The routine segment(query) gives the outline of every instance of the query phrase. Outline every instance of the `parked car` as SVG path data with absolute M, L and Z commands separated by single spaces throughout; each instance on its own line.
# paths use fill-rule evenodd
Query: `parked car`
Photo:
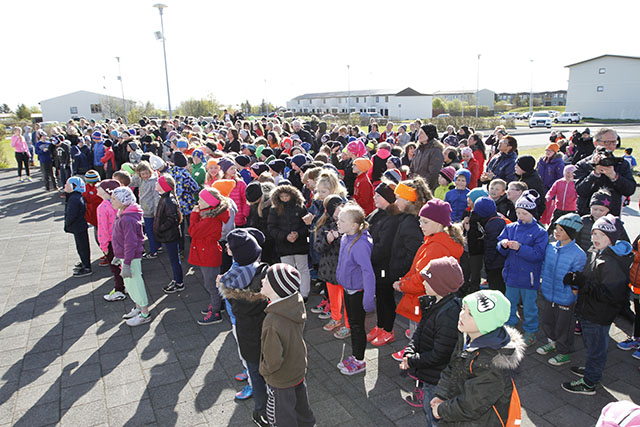
M 325 114 L 321 116 L 321 120 L 326 121 L 334 121 L 338 118 L 335 115 L 331 114 Z
M 522 116 L 521 114 L 523 120 L 528 120 L 530 117 L 530 112 L 524 112 L 523 114 L 522 112 Z
M 446 118 L 451 117 L 450 114 L 446 113 L 441 113 L 436 116 L 436 118 Z
M 529 128 L 538 127 L 544 127 L 551 128 L 552 124 L 552 120 L 551 115 L 547 112 L 534 112 L 532 116 L 529 121 Z
M 516 119 L 518 115 L 518 113 L 514 112 L 506 112 L 508 113 L 504 113 L 501 117 L 500 115 L 500 119 L 504 120 L 509 119 Z
M 578 112 L 564 112 L 559 116 L 553 119 L 554 123 L 579 123 L 581 119 L 581 114 Z
M 352 113 L 352 115 L 359 114 L 360 121 L 361 125 L 369 125 L 370 119 L 374 119 L 375 122 L 380 126 L 384 126 L 389 121 L 385 117 L 378 113 L 372 112 L 363 112 L 359 113 Z

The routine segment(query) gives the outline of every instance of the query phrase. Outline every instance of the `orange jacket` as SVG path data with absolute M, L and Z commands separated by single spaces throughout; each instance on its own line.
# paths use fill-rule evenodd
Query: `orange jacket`
M 634 259 L 631 266 L 629 275 L 630 279 L 630 283 L 629 286 L 633 293 L 640 295 L 640 251 L 638 248 L 640 237 L 639 236 L 634 243 L 633 246 Z
M 431 260 L 440 258 L 446 256 L 451 256 L 459 260 L 464 250 L 463 246 L 457 243 L 445 232 L 440 232 L 433 235 L 425 237 L 424 242 L 415 255 L 412 265 L 408 273 L 400 279 L 401 284 L 400 289 L 404 294 L 396 309 L 397 313 L 411 320 L 419 322 L 421 317 L 419 298 L 425 294 L 423 282 L 420 272 Z

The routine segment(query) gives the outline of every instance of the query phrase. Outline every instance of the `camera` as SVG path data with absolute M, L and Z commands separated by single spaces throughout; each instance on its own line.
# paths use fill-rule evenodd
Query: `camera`
M 621 157 L 615 157 L 613 153 L 609 151 L 604 147 L 598 147 L 596 151 L 600 158 L 598 163 L 597 161 L 597 165 L 608 167 L 611 166 L 615 166 L 623 162 L 625 160 Z

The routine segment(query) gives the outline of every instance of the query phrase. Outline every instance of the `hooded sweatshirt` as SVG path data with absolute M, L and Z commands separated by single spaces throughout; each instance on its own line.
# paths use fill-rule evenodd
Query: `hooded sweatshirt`
M 357 239 L 358 234 L 350 235 L 345 234 L 341 237 L 340 248 L 336 273 L 337 282 L 347 291 L 357 291 L 364 290 L 363 303 L 363 307 L 366 312 L 372 312 L 375 308 L 375 276 L 371 262 L 371 255 L 373 244 L 372 238 L 366 229 Z
M 158 175 L 154 172 L 148 180 L 144 180 L 137 174 L 132 176 L 130 187 L 139 187 L 139 201 L 145 218 L 150 218 L 154 217 L 160 199 L 160 195 L 155 189 L 158 179 Z
M 109 243 L 111 242 L 112 236 L 113 224 L 117 215 L 117 210 L 112 205 L 110 200 L 103 200 L 97 209 L 97 213 L 98 225 L 97 230 L 98 240 L 100 248 L 104 253 L 108 252 Z
M 112 244 L 115 258 L 123 259 L 124 265 L 130 265 L 132 260 L 138 258 L 142 257 L 144 247 L 143 246 L 144 241 L 142 217 L 143 212 L 139 204 L 133 203 L 120 213 L 117 216 L 114 222 L 112 236 Z
M 288 297 L 271 303 L 265 309 L 266 316 L 262 326 L 261 343 L 261 357 L 259 370 L 268 385 L 278 388 L 285 388 L 292 387 L 300 383 L 305 377 L 307 365 L 307 351 L 303 336 L 306 314 L 303 299 L 301 293 L 297 292 Z

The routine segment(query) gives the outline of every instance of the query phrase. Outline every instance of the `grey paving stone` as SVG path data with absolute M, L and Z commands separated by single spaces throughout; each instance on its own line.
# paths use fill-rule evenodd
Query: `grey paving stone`
M 153 410 L 160 426 L 192 426 L 204 423 L 207 421 L 204 415 L 194 407 L 194 402 L 184 402 L 178 403 L 173 407 L 165 407 Z
M 108 417 L 109 425 L 114 426 L 134 426 L 154 424 L 157 422 L 149 399 L 145 399 L 140 401 L 126 404 L 108 409 Z
M 35 427 L 44 426 L 57 423 L 60 418 L 60 413 L 59 402 L 50 402 L 35 406 L 34 406 L 22 411 L 16 411 L 13 417 L 13 425 L 16 426 Z
M 85 382 L 81 384 L 63 388 L 61 391 L 61 408 L 66 409 L 77 406 L 96 401 L 103 401 L 105 398 L 105 389 L 104 382 L 100 379 L 95 381 Z
M 100 363 L 82 364 L 74 362 L 69 365 L 65 365 L 64 369 L 64 373 L 62 377 L 62 387 L 64 388 L 80 384 L 89 383 L 94 383 L 102 376 Z
M 160 386 L 158 385 L 168 384 L 186 379 L 180 363 L 174 362 L 154 366 L 153 368 L 144 370 L 144 377 L 148 384 L 149 388 Z
M 116 366 L 103 377 L 108 390 L 112 387 L 142 380 L 144 380 L 144 376 L 141 368 L 138 363 L 131 363 L 133 364 L 120 365 Z
M 188 382 L 183 380 L 184 381 L 180 381 L 151 388 L 148 389 L 150 399 L 154 408 L 174 407 L 176 403 L 187 402 L 195 402 L 195 395 Z
M 570 405 L 567 405 L 543 415 L 543 419 L 555 425 L 564 426 L 590 426 L 595 424 L 596 419 L 588 415 L 582 410 Z
M 137 380 L 139 381 L 132 382 L 118 386 L 108 387 L 106 395 L 106 403 L 108 408 L 112 408 L 126 404 L 138 402 L 144 399 L 148 399 L 149 395 L 147 392 L 146 384 L 144 380 Z

